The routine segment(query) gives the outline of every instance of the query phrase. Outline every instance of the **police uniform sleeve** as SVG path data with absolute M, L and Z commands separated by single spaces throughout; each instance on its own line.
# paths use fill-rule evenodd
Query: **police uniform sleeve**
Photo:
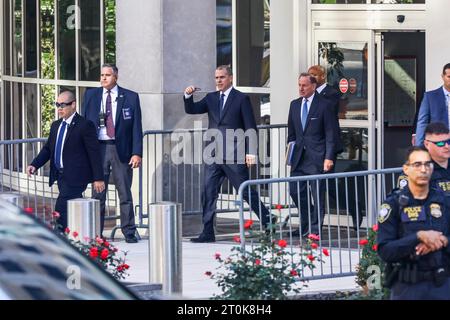
M 378 251 L 381 258 L 386 262 L 399 262 L 411 254 L 415 253 L 415 247 L 420 243 L 415 233 L 400 238 L 400 232 L 401 224 L 398 201 L 396 197 L 389 197 L 381 206 L 378 215 L 379 230 L 377 235 Z

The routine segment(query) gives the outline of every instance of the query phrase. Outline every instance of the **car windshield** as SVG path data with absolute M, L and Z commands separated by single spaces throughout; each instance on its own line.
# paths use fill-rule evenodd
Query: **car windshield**
M 32 217 L 22 213 L 19 208 L 7 202 L 0 200 L 0 299 L 64 300 L 69 299 L 83 299 L 92 300 L 115 299 L 127 300 L 138 298 L 121 284 L 79 252 L 67 241 L 50 230 Z

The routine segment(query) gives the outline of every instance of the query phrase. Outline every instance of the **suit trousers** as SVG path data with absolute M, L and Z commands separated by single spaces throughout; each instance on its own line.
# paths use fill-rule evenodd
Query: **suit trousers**
M 203 221 L 204 227 L 203 234 L 208 235 L 214 235 L 214 219 L 216 212 L 216 205 L 221 186 L 226 176 L 235 189 L 238 190 L 241 184 L 245 181 L 249 179 L 249 174 L 247 166 L 244 164 L 213 164 L 205 166 L 204 187 L 202 195 L 203 215 Z M 249 193 L 247 188 L 243 195 L 244 200 L 248 203 L 260 219 L 261 223 L 264 227 L 269 223 L 269 212 L 262 202 L 260 200 L 257 192 L 251 187 L 249 202 Z
M 120 204 L 120 214 L 121 228 L 123 235 L 127 238 L 135 235 L 136 231 L 133 203 L 131 190 L 133 173 L 131 167 L 126 163 L 122 163 L 119 158 L 115 144 L 108 144 L 100 143 L 100 147 L 104 172 L 105 190 L 99 194 L 93 190 L 93 199 L 100 199 L 101 223 L 101 234 L 103 233 L 105 217 L 105 206 L 108 184 L 110 175 L 112 175 L 116 189 L 118 192 Z
M 309 233 L 318 234 L 322 227 L 324 218 L 325 210 L 324 202 L 325 198 L 325 181 L 314 181 L 290 182 L 289 187 L 290 195 L 297 208 L 299 208 L 300 226 L 300 234 L 303 235 Z M 291 177 L 312 175 L 311 173 L 307 173 L 300 169 L 296 169 L 291 172 Z M 317 174 L 322 174 L 318 172 Z
M 68 221 L 67 220 L 67 201 L 74 199 L 81 198 L 83 197 L 82 193 L 86 190 L 87 184 L 79 186 L 72 186 L 68 184 L 69 182 L 64 178 L 64 174 L 59 174 L 57 180 L 58 184 L 59 194 L 55 204 L 55 211 L 59 212 L 60 216 L 57 222 L 62 231 L 64 231 L 67 226 Z

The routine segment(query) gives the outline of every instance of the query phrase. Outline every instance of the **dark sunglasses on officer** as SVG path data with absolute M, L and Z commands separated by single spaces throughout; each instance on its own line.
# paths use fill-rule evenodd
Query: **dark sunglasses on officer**
M 59 102 L 54 102 L 54 106 L 57 108 L 62 108 L 72 105 L 72 103 L 76 100 L 73 100 L 69 102 L 65 102 L 57 103 Z
M 438 147 L 443 147 L 447 144 L 450 145 L 450 138 L 449 140 L 437 141 L 433 141 L 426 139 L 426 141 L 427 141 L 434 144 Z

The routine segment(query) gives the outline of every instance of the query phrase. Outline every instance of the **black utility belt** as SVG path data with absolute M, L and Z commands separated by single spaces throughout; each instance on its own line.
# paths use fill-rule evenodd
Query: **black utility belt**
M 99 143 L 104 144 L 115 144 L 115 140 L 99 140 L 98 139 Z

